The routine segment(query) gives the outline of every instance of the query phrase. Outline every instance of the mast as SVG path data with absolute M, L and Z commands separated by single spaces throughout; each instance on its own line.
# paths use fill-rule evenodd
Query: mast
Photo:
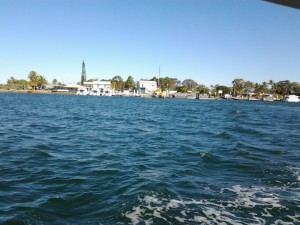
M 158 89 L 160 86 L 160 78 L 161 68 L 161 64 L 159 64 L 159 67 L 158 80 L 157 84 L 158 82 Z

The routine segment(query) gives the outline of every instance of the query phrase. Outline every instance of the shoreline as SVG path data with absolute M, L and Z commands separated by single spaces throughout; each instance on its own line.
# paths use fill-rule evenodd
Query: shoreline
M 76 93 L 72 92 L 53 92 L 50 90 L 8 90 L 0 89 L 0 93 L 6 93 L 25 94 L 40 94 L 59 95 L 76 95 Z M 230 99 L 226 99 L 219 97 L 203 98 L 196 99 L 195 97 L 187 96 L 183 94 L 179 94 L 179 95 L 174 97 L 176 99 L 180 99 L 197 100 L 222 100 L 241 101 L 262 101 L 267 102 L 276 101 L 280 101 L 278 100 L 261 100 L 254 98 L 249 98 L 251 99 L 240 97 L 235 97 Z M 129 95 L 123 94 L 118 94 L 116 95 L 111 96 L 114 97 L 118 96 L 125 97 L 136 97 L 149 98 L 153 98 L 151 94 L 144 94 L 140 96 Z M 94 96 L 97 97 L 103 97 L 101 96 Z M 169 98 L 173 98 L 173 97 L 169 97 Z

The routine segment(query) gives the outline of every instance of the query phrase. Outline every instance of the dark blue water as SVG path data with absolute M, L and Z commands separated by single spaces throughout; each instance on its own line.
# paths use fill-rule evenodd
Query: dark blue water
M 300 104 L 279 102 L 217 101 L 209 101 L 178 99 L 149 99 L 141 98 L 14 94 L 0 93 L 0 224 L 170 224 L 300 224 Z

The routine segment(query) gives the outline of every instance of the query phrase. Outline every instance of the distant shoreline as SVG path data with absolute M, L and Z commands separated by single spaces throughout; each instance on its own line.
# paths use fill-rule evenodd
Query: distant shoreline
M 0 89 L 0 92 L 3 93 L 11 93 L 28 94 L 57 94 L 72 95 L 76 95 L 75 93 L 69 92 L 53 92 L 50 90 L 8 90 Z
M 61 95 L 76 95 L 76 93 L 72 92 L 53 92 L 50 90 L 10 90 L 0 89 L 0 93 L 7 93 L 26 94 L 42 94 Z M 204 97 L 197 99 L 193 96 L 187 96 L 184 94 L 180 94 L 182 95 L 175 96 L 175 99 L 187 99 L 194 100 L 192 99 L 199 100 L 227 100 L 219 97 L 215 97 L 207 98 L 209 97 L 203 98 Z M 260 100 L 252 97 L 251 99 L 240 97 L 235 97 L 231 99 L 228 100 L 240 101 L 265 101 L 269 102 L 269 100 Z M 133 97 L 137 97 L 133 95 L 116 94 L 118 95 L 114 95 L 114 96 Z M 146 94 L 139 97 L 148 98 L 152 98 L 152 96 L 148 94 Z M 99 96 L 94 96 L 97 97 L 101 97 Z

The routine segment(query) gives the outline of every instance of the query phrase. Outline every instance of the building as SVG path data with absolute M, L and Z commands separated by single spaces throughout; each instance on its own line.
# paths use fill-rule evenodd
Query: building
M 150 93 L 154 92 L 157 88 L 157 84 L 156 81 L 140 80 L 140 82 L 139 80 L 137 84 L 137 88 L 139 92 L 139 93 L 144 94 Z
M 79 88 L 78 90 L 78 94 L 80 95 L 81 92 L 85 94 L 81 94 L 83 95 L 95 95 L 99 96 L 106 95 L 110 95 L 112 94 L 111 85 L 111 81 L 92 81 L 90 82 L 84 82 L 83 84 L 83 88 Z
M 103 90 L 103 91 L 107 89 L 110 89 L 111 85 L 111 81 L 93 81 L 91 82 L 84 82 L 83 85 L 84 86 L 87 88 L 87 91 L 98 90 Z

